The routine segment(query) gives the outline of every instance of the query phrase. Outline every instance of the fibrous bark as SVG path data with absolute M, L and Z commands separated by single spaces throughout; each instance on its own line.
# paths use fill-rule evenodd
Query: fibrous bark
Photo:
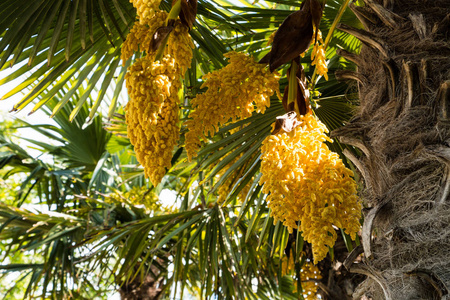
M 160 271 L 155 265 L 151 265 L 151 272 L 143 278 L 138 274 L 132 281 L 121 282 L 119 292 L 122 300 L 159 300 L 163 296 L 164 286 L 164 276 L 160 276 Z M 166 265 L 162 260 L 159 260 L 159 263 Z
M 356 163 L 364 179 L 366 187 L 363 196 L 365 207 L 365 222 L 362 235 L 365 256 L 362 263 L 350 265 L 350 271 L 365 275 L 367 279 L 359 286 L 354 294 L 355 299 L 366 297 L 374 299 L 447 299 L 450 289 L 450 104 L 450 29 L 450 0 L 365 0 L 365 8 L 352 8 L 364 22 L 365 30 L 342 25 L 340 29 L 356 36 L 364 44 L 358 57 L 343 51 L 344 56 L 358 63 L 358 71 L 352 75 L 358 82 L 361 106 L 356 116 L 347 126 L 333 133 L 357 147 L 363 145 L 362 155 Z M 350 73 L 342 78 L 352 78 Z

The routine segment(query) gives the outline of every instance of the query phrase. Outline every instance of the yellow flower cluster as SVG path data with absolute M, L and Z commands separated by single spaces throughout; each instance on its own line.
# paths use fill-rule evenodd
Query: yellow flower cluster
M 158 196 L 154 191 L 150 191 L 146 188 L 140 187 L 133 187 L 133 188 L 124 193 L 120 192 L 113 193 L 108 195 L 109 197 L 104 200 L 113 200 L 121 202 L 128 202 L 133 205 L 144 205 L 147 210 L 155 212 L 162 210 L 162 206 L 159 200 Z
M 267 42 L 266 46 L 270 46 L 273 42 L 274 38 L 276 34 L 277 30 L 276 30 L 272 32 L 267 41 Z
M 319 121 L 311 114 L 297 117 L 300 124 L 290 132 L 281 131 L 274 135 L 268 136 L 263 142 L 261 150 L 262 154 L 261 175 L 260 184 L 264 184 L 262 192 L 269 194 L 267 201 L 275 221 L 281 220 L 291 233 L 293 228 L 297 228 L 297 222 L 300 221 L 300 229 L 305 240 L 311 243 L 315 264 L 326 256 L 329 247 L 333 247 L 337 237 L 334 226 L 341 228 L 354 239 L 360 227 L 359 220 L 361 216 L 361 205 L 356 194 L 356 184 L 352 178 L 352 171 L 347 169 L 337 154 L 330 151 L 324 142 L 331 141 L 326 134 L 327 130 L 325 125 Z
M 316 266 L 310 262 L 305 262 L 301 268 L 300 277 L 303 292 L 303 296 L 305 300 L 317 300 L 317 293 L 318 287 L 317 283 L 312 280 L 320 280 L 322 277 L 319 270 L 317 266 Z
M 137 14 L 140 22 L 142 24 L 150 24 L 149 20 L 153 17 L 155 13 L 159 11 L 159 8 L 161 0 L 130 0 L 130 1 L 137 10 Z
M 292 274 L 295 269 L 294 254 L 291 252 L 288 259 L 288 256 L 283 256 L 282 261 L 282 273 L 280 273 L 284 276 L 290 274 Z
M 141 52 L 146 51 L 147 55 L 150 49 L 150 45 L 153 35 L 158 28 L 164 26 L 168 15 L 168 13 L 164 11 L 157 11 L 149 20 L 149 24 L 142 24 L 139 22 L 135 22 L 122 46 L 122 50 L 121 57 L 123 65 L 134 53 L 139 51 Z M 164 52 L 165 55 L 169 55 L 174 58 L 182 75 L 183 75 L 190 66 L 193 54 L 192 53 L 192 49 L 194 45 L 189 35 L 187 27 L 182 25 L 181 21 L 177 20 L 174 25 L 174 30 L 169 34 L 168 44 Z
M 144 57 L 139 59 L 129 68 L 125 78 L 130 99 L 125 108 L 126 114 L 127 132 L 131 142 L 134 146 L 138 161 L 144 166 L 144 173 L 155 186 L 160 182 L 165 173 L 171 166 L 172 151 L 179 138 L 178 93 L 181 88 L 181 79 L 191 62 L 193 44 L 189 37 L 188 30 L 178 19 L 165 47 L 163 57 L 155 62 L 155 53 L 149 53 Z M 122 48 L 122 58 L 124 62 L 137 50 L 148 50 L 155 30 L 164 24 L 168 13 L 154 10 L 152 15 L 145 14 L 148 21 L 135 24 Z M 134 1 L 140 5 L 145 2 L 148 9 L 150 1 Z
M 328 79 L 328 73 L 327 75 L 328 70 L 326 62 L 325 52 L 322 37 L 320 30 L 319 29 L 317 41 L 314 46 L 311 55 L 312 62 L 311 65 L 316 65 L 316 71 L 318 75 L 320 75 L 324 76 L 327 81 Z
M 305 261 L 301 267 L 300 273 L 300 277 L 301 285 L 303 293 L 302 294 L 305 300 L 316 300 L 317 296 L 318 284 L 313 280 L 318 280 L 322 279 L 319 268 L 315 265 L 308 261 Z M 294 255 L 291 250 L 289 254 L 289 258 L 286 254 L 281 260 L 282 264 L 282 274 L 283 276 L 291 274 L 295 274 L 295 266 Z M 294 291 L 297 290 L 297 281 L 294 281 Z
M 164 26 L 168 13 L 164 11 L 156 11 L 148 23 L 142 24 L 138 21 L 135 22 L 132 28 L 128 34 L 122 46 L 121 53 L 121 57 L 123 65 L 125 65 L 125 63 L 135 52 L 139 51 L 143 52 L 144 51 L 149 52 L 151 42 L 153 35 L 158 28 Z
M 279 87 L 278 82 L 279 76 L 275 73 L 271 73 L 265 66 L 254 61 L 252 57 L 242 53 L 234 52 L 230 52 L 224 55 L 229 59 L 229 63 L 226 67 L 208 74 L 203 77 L 205 81 L 201 88 L 207 87 L 209 89 L 205 93 L 197 95 L 191 102 L 194 110 L 190 114 L 191 120 L 187 120 L 186 124 L 189 131 L 186 135 L 186 149 L 190 161 L 195 156 L 197 151 L 200 146 L 201 140 L 205 140 L 207 135 L 214 135 L 218 130 L 219 126 L 236 120 L 250 117 L 254 111 L 264 113 L 265 109 L 270 106 L 270 98 L 275 92 L 279 93 Z
M 146 57 L 139 59 L 130 67 L 126 76 L 126 83 L 130 99 L 125 108 L 128 136 L 135 149 L 138 161 L 144 166 L 146 177 L 150 178 L 151 182 L 156 185 L 160 182 L 166 171 L 171 165 L 172 150 L 179 138 L 178 117 L 178 91 L 181 87 L 175 60 L 169 56 L 164 56 L 161 62 L 151 60 Z
M 167 47 L 165 50 L 165 55 L 168 55 L 174 58 L 177 65 L 178 74 L 183 77 L 187 69 L 190 68 L 193 55 L 192 49 L 195 47 L 190 36 L 188 27 L 184 26 L 179 19 L 175 23 L 174 28 L 169 37 Z

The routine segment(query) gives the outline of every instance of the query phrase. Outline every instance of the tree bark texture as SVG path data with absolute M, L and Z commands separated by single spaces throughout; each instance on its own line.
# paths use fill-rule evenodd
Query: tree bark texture
M 142 279 L 139 273 L 132 281 L 122 282 L 120 286 L 119 292 L 122 300 L 159 300 L 163 296 L 163 292 L 165 288 L 164 283 L 164 276 L 160 276 L 160 271 L 155 265 L 151 265 L 151 272 Z M 164 261 L 160 260 L 157 262 L 166 265 Z
M 361 52 L 357 55 L 342 50 L 340 54 L 358 65 L 357 71 L 348 78 L 357 79 L 360 96 L 360 109 L 350 123 L 332 134 L 341 138 L 343 142 L 359 148 L 363 154 L 360 158 L 350 157 L 364 178 L 365 188 L 363 192 L 364 206 L 364 223 L 362 233 L 364 256 L 363 262 L 350 265 L 350 272 L 366 275 L 366 280 L 360 284 L 353 295 L 354 299 L 450 299 L 450 90 L 450 0 L 364 0 L 365 7 L 350 6 L 364 26 L 364 30 L 341 25 L 339 29 L 355 36 L 362 42 Z

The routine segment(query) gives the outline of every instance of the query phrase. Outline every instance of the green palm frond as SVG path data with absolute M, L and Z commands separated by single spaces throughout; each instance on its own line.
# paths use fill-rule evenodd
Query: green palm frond
M 45 296 L 49 285 L 57 285 L 61 287 L 60 292 L 67 293 L 66 286 L 66 280 L 70 278 L 77 283 L 74 250 L 71 244 L 77 242 L 82 238 L 84 230 L 85 224 L 83 220 L 73 216 L 65 214 L 35 214 L 23 209 L 17 209 L 10 208 L 4 205 L 0 205 L 0 219 L 4 225 L 1 227 L 0 238 L 3 240 L 12 240 L 5 255 L 10 251 L 35 251 L 42 248 L 41 259 L 28 264 L 4 265 L 0 265 L 0 270 L 10 272 L 20 271 L 24 272 L 28 271 L 29 279 L 27 290 L 25 296 L 29 295 L 38 290 Z M 58 275 L 63 272 L 63 276 Z
M 67 102 L 76 91 L 81 96 L 71 118 L 75 116 L 85 100 L 96 85 L 97 81 L 101 79 L 102 87 L 108 86 L 111 82 L 119 61 L 120 46 L 133 19 L 133 8 L 129 2 L 121 0 L 111 1 L 89 1 L 85 0 L 69 1 L 54 0 L 52 1 L 37 1 L 16 11 L 9 18 L 0 20 L 0 34 L 2 38 L 0 44 L 0 69 L 5 70 L 8 65 L 21 65 L 18 69 L 2 79 L 0 84 L 4 84 L 28 72 L 31 73 L 26 80 L 8 93 L 2 97 L 5 99 L 22 91 L 27 91 L 26 95 L 14 106 L 14 110 L 20 110 L 30 104 L 34 99 L 38 100 L 31 112 L 37 110 L 59 93 L 64 86 L 67 90 L 59 103 L 55 107 L 53 113 L 57 113 Z M 90 77 L 88 87 L 80 93 L 80 85 Z M 103 97 L 102 89 L 94 106 L 95 110 Z M 16 1 L 4 1 L 5 14 L 10 5 Z M 84 70 L 77 75 L 76 80 L 71 80 L 81 67 Z M 106 76 L 100 78 L 105 72 Z

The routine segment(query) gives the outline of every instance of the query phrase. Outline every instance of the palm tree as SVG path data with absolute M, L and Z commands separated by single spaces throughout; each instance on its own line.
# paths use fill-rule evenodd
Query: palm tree
M 260 144 L 270 133 L 274 117 L 283 114 L 283 105 L 275 97 L 264 114 L 254 113 L 251 117 L 223 127 L 203 145 L 195 161 L 189 163 L 183 150 L 183 136 L 173 153 L 172 166 L 160 186 L 153 187 L 145 181 L 125 132 L 120 99 L 126 70 L 132 59 L 119 66 L 121 45 L 137 15 L 132 5 L 125 0 L 103 1 L 34 1 L 17 6 L 17 1 L 5 0 L 0 5 L 0 69 L 16 64 L 19 68 L 0 80 L 4 84 L 26 73 L 30 76 L 3 98 L 25 91 L 25 96 L 13 109 L 43 109 L 57 120 L 57 127 L 28 125 L 63 145 L 57 147 L 34 140 L 41 151 L 53 155 L 51 163 L 33 157 L 3 134 L 2 143 L 5 150 L 1 163 L 5 177 L 17 172 L 25 175 L 21 182 L 21 191 L 14 202 L 0 207 L 0 240 L 10 262 L 0 266 L 3 270 L 20 272 L 17 288 L 25 281 L 24 294 L 58 298 L 99 298 L 114 290 L 120 290 L 123 299 L 151 299 L 186 296 L 186 290 L 206 298 L 301 298 L 309 280 L 301 280 L 301 269 L 311 257 L 311 246 L 303 240 L 300 232 L 289 233 L 280 222 L 273 224 L 260 185 Z M 314 87 L 312 105 L 315 113 L 340 140 L 329 146 L 347 157 L 349 166 L 356 166 L 364 181 L 365 216 L 361 234 L 362 246 L 342 232 L 326 259 L 319 263 L 323 280 L 309 279 L 319 286 L 322 298 L 343 299 L 370 297 L 377 299 L 424 299 L 443 298 L 448 292 L 448 236 L 446 232 L 448 188 L 448 43 L 449 1 L 364 0 L 346 10 L 349 1 L 328 0 L 320 28 L 326 37 L 329 81 L 319 78 L 309 63 L 304 63 L 305 73 Z M 202 91 L 202 75 L 226 64 L 223 54 L 231 50 L 246 51 L 261 59 L 268 51 L 267 38 L 290 13 L 302 5 L 297 1 L 249 3 L 243 0 L 241 7 L 230 1 L 199 1 L 196 21 L 190 33 L 196 45 L 192 66 L 186 74 L 182 115 L 188 116 L 191 98 Z M 150 197 L 164 189 L 177 190 L 178 208 L 163 209 Z M 37 214 L 19 206 L 39 199 L 49 206 L 50 212 Z M 281 265 L 287 252 L 295 257 L 293 276 L 286 276 Z M 38 262 L 15 253 L 16 249 L 43 257 Z M 102 114 L 97 111 L 104 112 L 111 135 L 102 129 Z M 226 200 L 219 204 L 217 191 L 226 190 Z M 349 123 L 340 128 L 352 115 L 357 100 L 360 104 Z M 132 204 L 145 200 L 147 209 Z M 171 5 L 163 0 L 162 7 L 168 11 Z M 302 62 L 310 61 L 310 50 Z M 281 79 L 281 91 L 288 81 Z M 348 85 L 341 80 L 357 80 Z

